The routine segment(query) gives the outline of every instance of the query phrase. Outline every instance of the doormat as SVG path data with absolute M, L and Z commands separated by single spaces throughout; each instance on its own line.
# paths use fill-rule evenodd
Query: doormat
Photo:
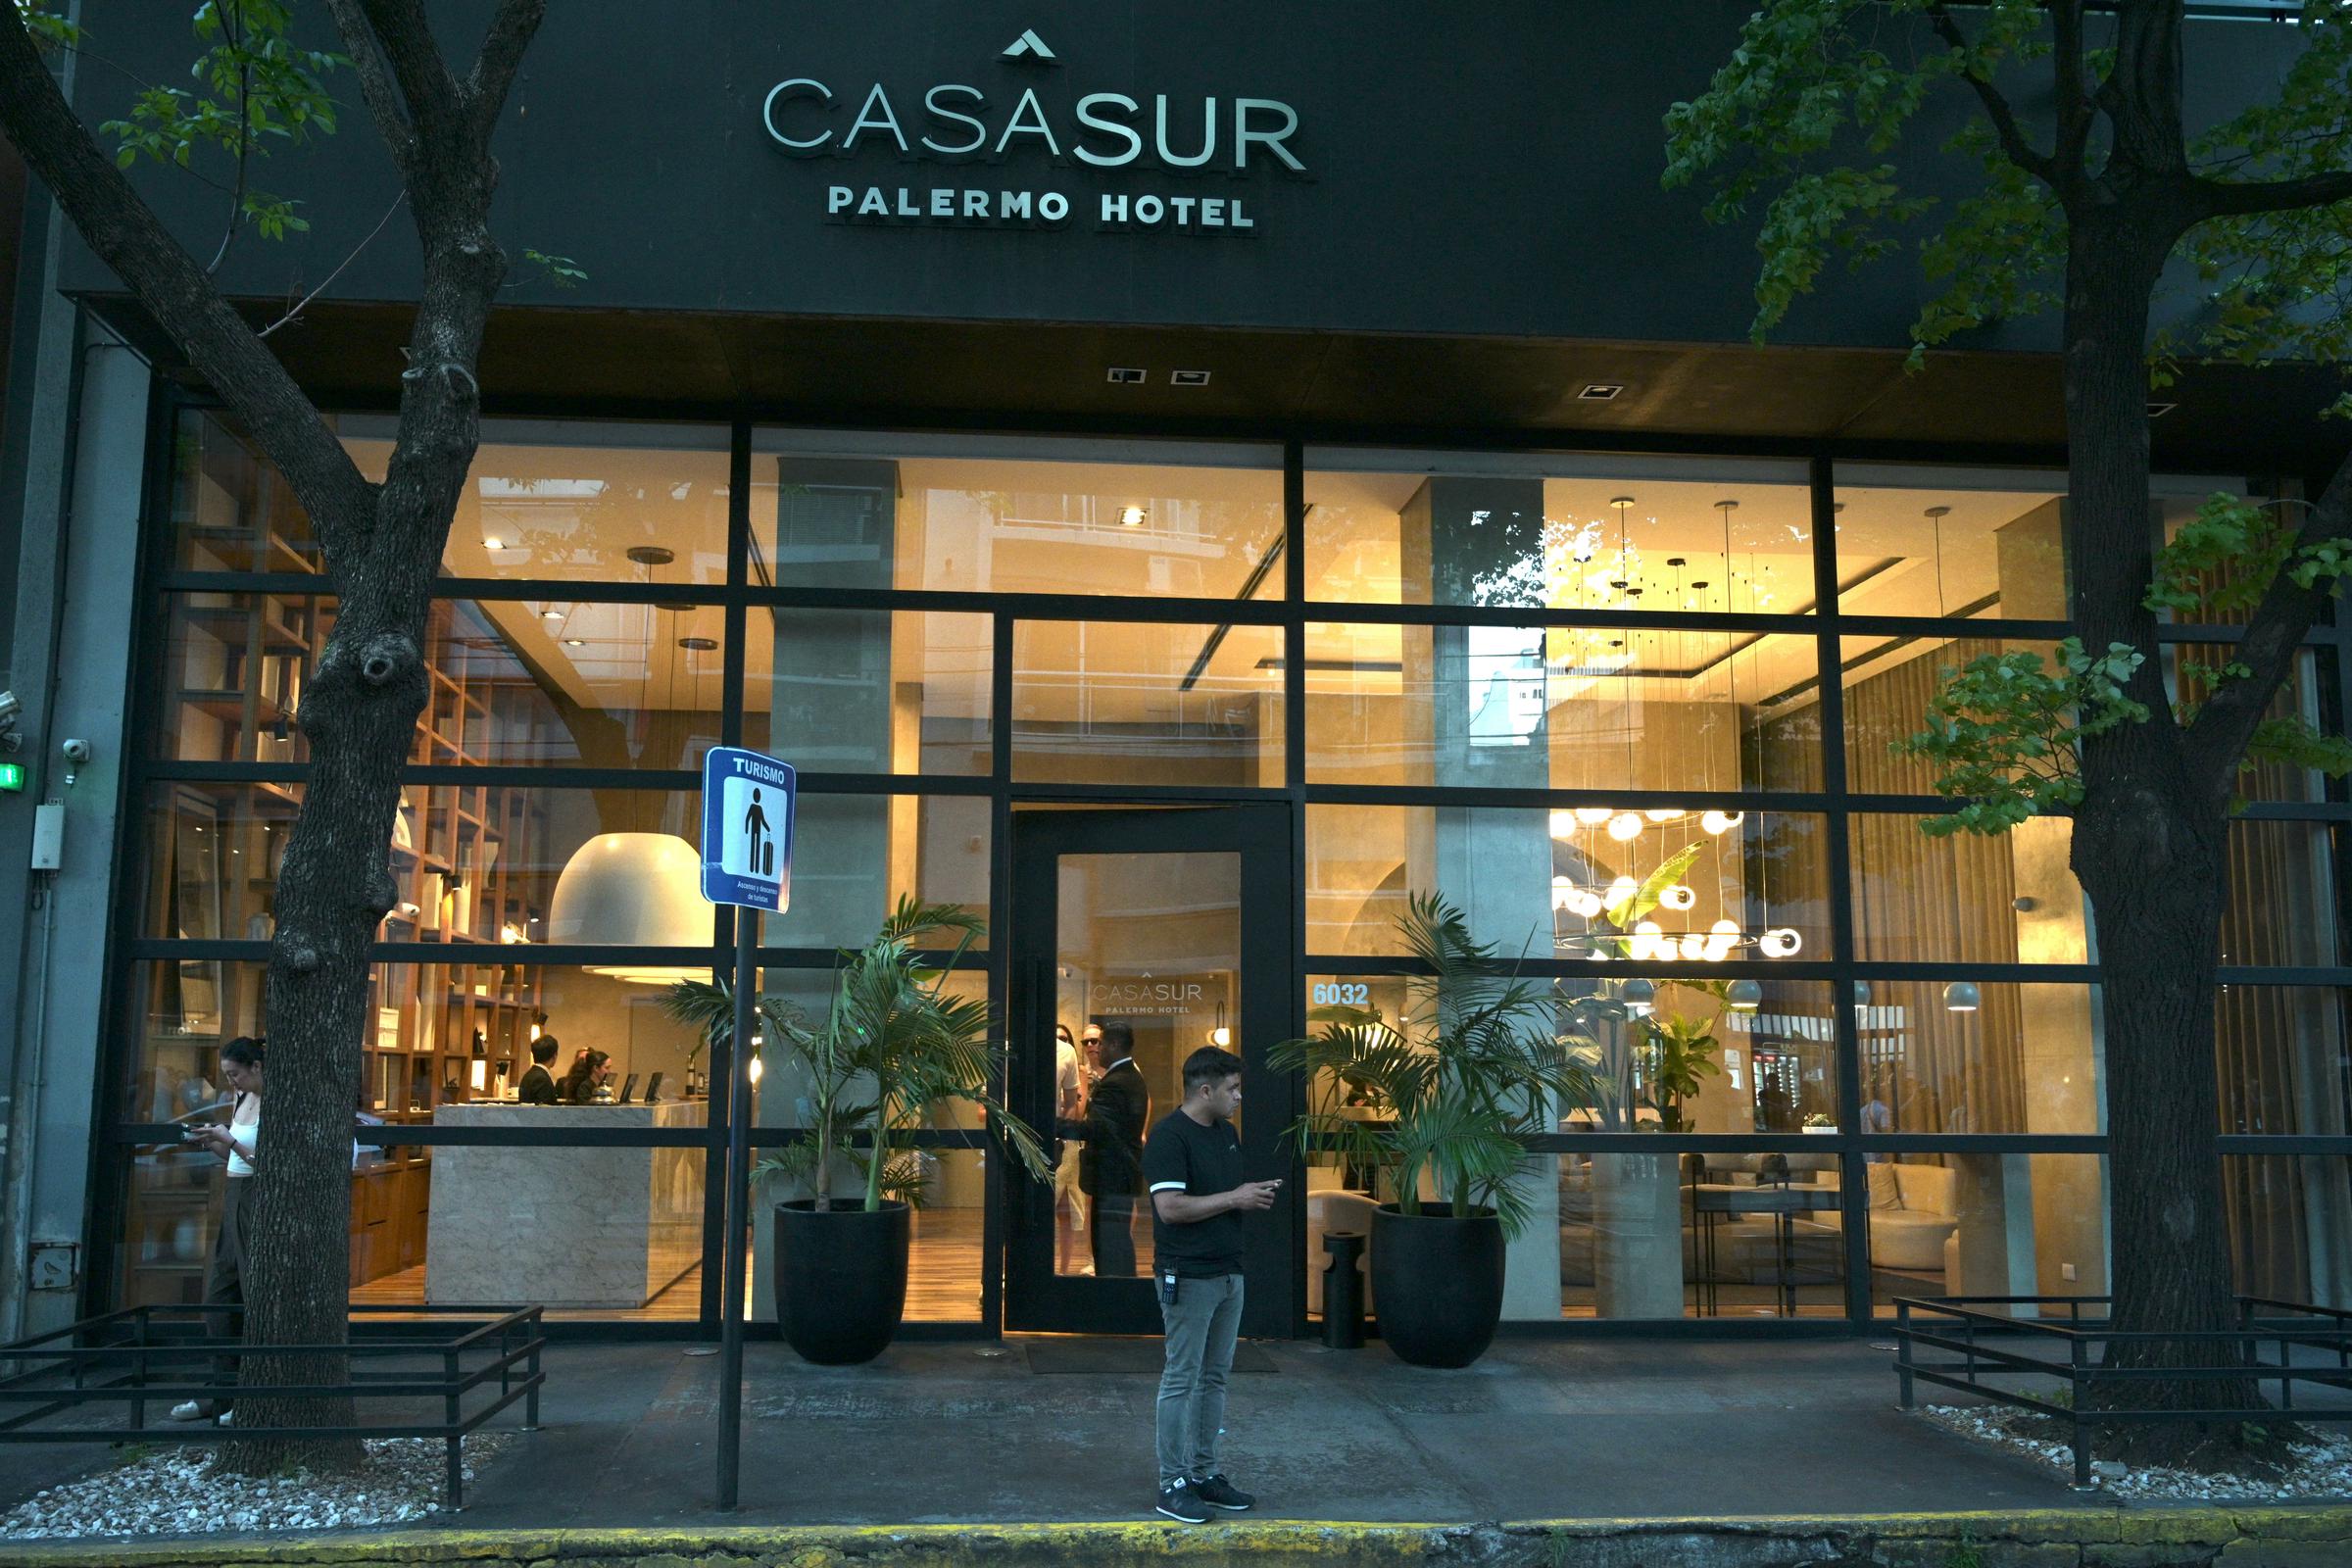
M 1158 1376 L 1163 1367 L 1163 1342 L 1157 1338 L 1102 1337 L 1086 1336 L 1032 1340 L 1023 1343 L 1029 1366 L 1033 1374 L 1131 1374 Z M 1278 1369 L 1264 1349 L 1245 1340 L 1237 1345 L 1233 1367 L 1235 1373 L 1275 1373 Z

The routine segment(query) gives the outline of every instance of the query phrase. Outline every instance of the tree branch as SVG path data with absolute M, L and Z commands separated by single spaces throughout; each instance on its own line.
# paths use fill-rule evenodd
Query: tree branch
M 2191 181 L 2192 197 L 2206 217 L 2260 214 L 2313 208 L 2352 200 L 2352 172 L 2338 172 L 2275 181 L 2233 182 L 2198 177 Z
M 415 153 L 414 129 L 398 90 L 389 74 L 372 27 L 357 0 L 323 0 L 341 35 L 360 80 L 363 95 L 395 166 L 405 179 L 409 176 Z
M 456 130 L 462 91 L 441 57 L 419 0 L 359 0 L 416 128 L 416 135 L 435 140 Z
M 330 560 L 346 541 L 345 519 L 370 514 L 374 491 L 304 393 L 130 185 L 65 100 L 15 6 L 0 6 L 0 126 L 101 260 L 111 268 L 244 423 L 307 508 Z
M 324 279 L 270 325 L 259 330 L 257 337 L 265 339 L 293 320 L 334 281 L 383 229 L 405 200 L 407 193 L 404 186 L 373 229 L 364 238 Z
M 473 117 L 475 133 L 486 146 L 523 58 L 545 15 L 548 0 L 504 0 L 488 28 L 480 54 L 466 83 L 466 92 Z
M 2247 676 L 2222 685 L 2206 702 L 2188 727 L 2184 740 L 2188 763 L 2202 789 L 2219 804 L 2228 801 L 2247 748 L 2286 676 L 2306 635 L 2317 622 L 2336 585 L 2325 578 L 2304 589 L 2290 575 L 2294 556 L 2311 545 L 2352 537 L 2352 457 L 2340 466 L 2296 537 L 2294 549 L 2250 617 L 2234 658 L 2251 671 Z
M 1993 126 L 2005 156 L 2020 168 L 2056 187 L 2061 183 L 2057 167 L 2053 158 L 2035 151 L 2026 137 L 2008 102 L 1989 79 L 1963 66 L 1959 74 L 1976 93 Z M 1943 3 L 1930 5 L 1928 15 L 1937 33 L 1955 53 L 1965 56 L 1970 47 L 1966 36 Z
M 2058 132 L 2053 162 L 2071 177 L 2082 170 L 2094 118 L 2086 71 L 2082 24 L 2082 0 L 2053 0 L 2050 7 L 2056 43 Z
M 246 60 L 239 67 L 238 134 L 234 187 L 230 196 L 226 225 L 215 257 L 205 270 L 209 275 L 217 272 L 228 255 L 241 223 L 251 139 L 251 116 L 250 112 L 251 65 Z M 233 49 L 241 46 L 234 29 L 235 6 L 232 1 L 220 7 L 221 24 Z

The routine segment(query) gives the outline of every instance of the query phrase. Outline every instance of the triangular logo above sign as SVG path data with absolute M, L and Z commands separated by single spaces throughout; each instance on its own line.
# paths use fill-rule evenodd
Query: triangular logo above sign
M 1051 63 L 1057 58 L 1033 29 L 1025 29 L 1014 42 L 1003 52 L 1002 59 L 1027 59 Z

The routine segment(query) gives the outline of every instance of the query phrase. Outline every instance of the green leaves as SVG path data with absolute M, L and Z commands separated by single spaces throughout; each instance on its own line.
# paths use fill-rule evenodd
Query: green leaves
M 1966 802 L 1956 811 L 1923 821 L 1923 831 L 1936 837 L 1965 831 L 1991 836 L 2008 830 L 2034 815 L 2079 805 L 2084 796 L 2080 770 L 2082 741 L 2126 723 L 2147 721 L 2148 708 L 2126 695 L 2126 688 L 2146 657 L 2127 644 L 2113 643 L 2102 656 L 2089 656 L 2076 637 L 2058 644 L 2059 667 L 2051 668 L 2039 653 L 2027 651 L 1980 657 L 1957 670 L 1947 667 L 1919 733 L 1890 745 L 1892 755 L 1928 761 L 1939 770 L 1934 786 L 1938 795 Z
M 1517 1235 L 1531 1217 L 1527 1197 L 1515 1180 L 1526 1154 L 1521 1138 L 1552 1130 L 1555 1104 L 1588 1102 L 1593 1090 L 1586 1070 L 1571 1061 L 1553 1021 L 1553 1002 L 1546 991 L 1518 978 L 1491 945 L 1473 941 L 1461 911 L 1435 895 L 1415 894 L 1396 925 L 1407 950 L 1423 967 L 1410 983 L 1411 1004 L 1394 1026 L 1375 1013 L 1345 1006 L 1316 1008 L 1317 1035 L 1279 1043 L 1268 1054 L 1271 1066 L 1305 1070 L 1311 1105 L 1286 1132 L 1303 1151 L 1336 1151 L 1350 1162 L 1388 1171 L 1401 1211 L 1419 1214 L 1421 1173 L 1430 1172 L 1441 1198 L 1456 1215 L 1491 1206 L 1508 1235 Z M 1369 1097 L 1382 1120 L 1370 1122 L 1341 1102 L 1349 1091 Z
M 590 276 L 572 258 L 551 254 L 525 246 L 520 253 L 522 262 L 529 271 L 559 289 L 571 289 Z
M 351 61 L 336 53 L 299 48 L 293 41 L 291 0 L 204 0 L 193 16 L 193 32 L 204 48 L 189 70 L 194 88 L 149 85 L 134 96 L 126 118 L 103 122 L 101 131 L 118 138 L 117 165 L 126 170 L 142 159 L 192 171 L 197 153 L 210 146 L 238 165 L 232 197 L 235 217 L 270 239 L 310 227 L 295 212 L 296 201 L 246 187 L 245 163 L 278 145 L 304 143 L 314 129 L 330 134 L 335 131 L 337 107 L 322 79 Z

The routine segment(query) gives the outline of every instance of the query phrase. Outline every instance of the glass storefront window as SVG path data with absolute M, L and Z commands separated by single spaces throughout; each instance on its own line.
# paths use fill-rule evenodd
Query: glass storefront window
M 1870 1186 L 1867 1216 L 1874 1312 L 1891 1318 L 1896 1298 L 1944 1296 L 2098 1297 L 2108 1293 L 2109 1251 L 2105 1160 L 2099 1155 L 2068 1153 L 1908 1152 L 1871 1158 L 1864 1166 Z M 2065 1308 L 2020 1306 L 2012 1309 L 2020 1316 L 2065 1315 Z
M 196 941 L 268 939 L 273 932 L 274 886 L 278 865 L 300 807 L 302 788 L 299 784 L 234 784 L 185 781 L 149 786 L 138 931 L 145 935 Z M 200 1004 L 191 1010 L 209 1016 L 220 1009 Z
M 2033 651 L 2048 661 L 2055 657 L 2054 642 L 1997 638 L 1872 635 L 1843 637 L 1839 650 L 1847 788 L 1857 794 L 1935 796 L 1936 767 L 1926 760 L 1893 755 L 1891 748 L 1921 733 L 1933 698 L 1945 682 L 1945 671 L 1958 669 L 1983 657 Z
M 1582 628 L 1426 627 L 1310 621 L 1306 627 L 1307 765 L 1309 781 L 1384 785 L 1500 785 L 1525 788 L 1733 791 L 1819 789 L 1818 723 L 1809 717 L 1819 671 L 1817 641 L 1808 637 L 1703 631 Z
M 1285 784 L 1282 630 L 1263 625 L 1022 620 L 1014 629 L 1013 777 L 1022 781 L 1279 787 Z
M 1840 1317 L 1844 1314 L 1844 1249 L 1839 1161 L 1829 1154 L 1720 1152 L 1683 1154 L 1593 1151 L 1565 1153 L 1557 1158 L 1557 1250 L 1562 1315 L 1605 1319 Z
M 2070 868 L 2071 819 L 2036 816 L 1993 837 L 1962 832 L 1934 838 L 1923 831 L 1926 815 L 1857 813 L 1849 819 L 1856 956 L 1866 960 L 1986 963 L 2083 963 L 2096 960 L 2089 949 L 2085 900 Z
M 424 653 L 429 688 L 409 760 L 424 764 L 554 764 L 692 769 L 719 736 L 723 704 L 724 612 L 716 606 L 620 604 L 580 601 L 439 600 L 429 609 Z M 306 596 L 197 591 L 166 596 L 165 678 L 157 749 L 170 760 L 307 762 L 308 742 L 295 718 L 303 691 L 334 624 L 334 602 Z
M 1277 564 L 1284 535 L 1280 450 L 1260 447 L 1144 441 L 1052 441 L 971 436 L 766 430 L 755 432 L 752 493 L 753 583 L 765 586 L 1243 599 L 1280 598 L 1284 583 Z
M 980 797 L 801 794 L 794 840 L 790 908 L 784 914 L 761 914 L 763 946 L 853 950 L 869 942 L 903 896 L 925 904 L 956 905 L 985 916 L 990 902 L 991 804 Z M 985 950 L 991 938 L 985 934 L 972 946 Z
M 445 574 L 463 578 L 519 578 L 653 584 L 723 584 L 727 573 L 729 433 L 724 427 L 491 419 L 482 421 L 480 444 L 455 515 L 442 563 Z M 365 474 L 380 481 L 391 453 L 397 421 L 376 416 L 346 416 L 339 423 L 346 446 Z
M 2228 900 L 2222 916 L 2220 960 L 2224 965 L 2329 967 L 2352 962 L 2352 949 L 2345 944 L 2339 868 L 2345 863 L 2346 829 L 2325 823 L 2241 818 L 2228 824 Z
M 230 418 L 219 412 L 190 410 L 180 413 L 174 434 L 170 522 L 173 538 L 172 564 L 182 570 L 235 572 L 318 572 L 322 565 L 308 516 L 285 482 Z
M 2237 1292 L 2280 1301 L 2341 1307 L 2352 1301 L 2352 1161 L 2341 1155 L 2227 1155 L 2222 1159 L 2225 1204 Z
M 1307 953 L 1314 955 L 1397 955 L 1396 923 L 1413 893 L 1437 890 L 1464 911 L 1474 937 L 1510 956 L 1714 961 L 1831 956 L 1823 819 L 1818 815 L 1672 808 L 1553 809 L 1310 805 L 1307 809 Z M 1640 888 L 1677 865 L 1646 911 L 1632 912 Z M 1612 938 L 1611 907 L 1633 915 L 1621 941 Z
M 1845 614 L 1972 619 L 2065 619 L 2069 612 L 2063 532 L 2064 473 L 1968 468 L 1924 468 L 1842 463 L 1837 466 L 1837 549 L 1839 610 Z
M 1880 978 L 1856 983 L 1863 1134 L 2097 1134 L 2105 1131 L 2103 1036 L 2096 986 Z
M 1801 615 L 1815 610 L 1810 493 L 1802 465 L 1745 460 L 1369 451 L 1319 447 L 1306 453 L 1306 589 L 1309 601 Z
M 940 612 L 754 609 L 746 653 L 745 745 L 788 759 L 804 771 L 984 775 L 991 771 L 993 627 L 988 615 Z
M 2221 1094 L 2220 1129 L 2232 1134 L 2289 1136 L 2344 1136 L 2352 1133 L 2352 989 L 2328 986 L 2230 985 L 2220 986 L 2216 1001 L 2217 1068 Z

